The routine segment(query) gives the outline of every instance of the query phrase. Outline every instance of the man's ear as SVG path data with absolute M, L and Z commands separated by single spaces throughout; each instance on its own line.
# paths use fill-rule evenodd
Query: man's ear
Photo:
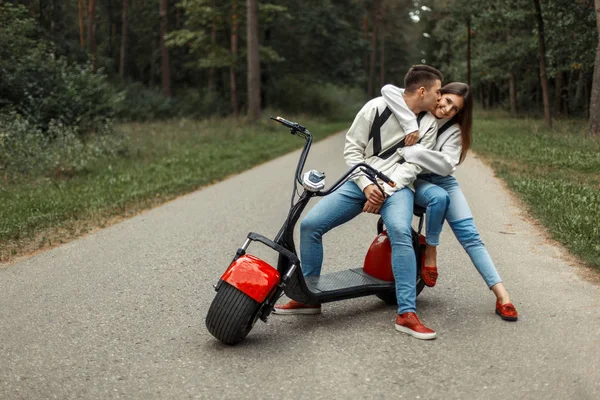
M 420 87 L 417 91 L 418 94 L 421 98 L 422 100 L 424 97 L 424 93 L 425 95 L 426 89 L 424 87 Z

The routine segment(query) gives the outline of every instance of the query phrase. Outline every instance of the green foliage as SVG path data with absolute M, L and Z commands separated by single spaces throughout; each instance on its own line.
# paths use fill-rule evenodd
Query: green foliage
M 116 107 L 121 99 L 118 92 L 107 82 L 105 76 L 92 72 L 88 65 L 81 65 L 70 63 L 63 57 L 57 56 L 53 44 L 37 37 L 36 21 L 29 17 L 24 7 L 3 3 L 0 7 L 0 90 L 3 94 L 0 103 L 0 108 L 9 108 L 26 118 L 30 123 L 46 132 L 53 123 L 75 128 L 78 133 L 85 134 L 91 131 L 103 131 L 108 129 Z
M 123 121 L 143 121 L 162 120 L 177 117 L 189 117 L 200 118 L 212 115 L 226 115 L 229 111 L 229 105 L 224 98 L 218 96 L 206 90 L 195 90 L 191 89 L 183 91 L 179 91 L 174 98 L 166 98 L 159 90 L 148 88 L 139 83 L 135 83 L 124 86 L 124 101 L 117 107 L 117 117 Z
M 432 12 L 420 13 L 421 19 L 419 23 L 429 37 L 419 40 L 425 50 L 427 62 L 440 68 L 444 73 L 446 81 L 466 81 L 467 20 L 471 22 L 471 81 L 474 91 L 483 103 L 484 97 L 491 103 L 508 107 L 508 77 L 511 72 L 516 78 L 519 110 L 526 112 L 539 109 L 541 101 L 539 75 L 539 59 L 537 21 L 533 2 L 529 0 L 508 0 L 500 2 L 491 2 L 483 0 L 453 0 L 446 2 L 425 0 L 417 2 L 431 7 Z M 571 114 L 578 109 L 582 113 L 581 88 L 589 83 L 598 39 L 592 0 L 550 0 L 541 2 L 542 17 L 544 22 L 547 72 L 551 87 L 557 85 L 556 76 L 565 73 L 562 101 L 568 100 Z M 561 97 L 551 95 L 549 100 L 558 103 Z
M 269 102 L 275 104 L 284 111 L 294 113 L 301 113 L 305 112 L 330 118 L 338 119 L 344 118 L 350 123 L 358 111 L 364 103 L 364 93 L 359 89 L 329 84 L 321 84 L 315 83 L 306 85 L 305 80 L 290 76 L 277 81 L 272 87 L 268 88 L 270 97 Z
M 123 155 L 127 150 L 127 144 L 122 136 L 114 135 L 95 135 L 83 137 L 77 128 L 66 126 L 56 121 L 51 121 L 46 130 L 44 131 L 18 114 L 0 114 L 0 181 L 4 184 L 22 181 L 32 181 L 43 177 L 68 178 L 88 171 L 92 163 L 104 158 L 113 158 L 119 155 Z

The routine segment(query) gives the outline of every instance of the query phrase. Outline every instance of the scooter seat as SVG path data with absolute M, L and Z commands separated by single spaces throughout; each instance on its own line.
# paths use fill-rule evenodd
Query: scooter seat
M 414 215 L 418 217 L 422 217 L 425 213 L 427 209 L 418 205 L 414 204 L 413 213 Z

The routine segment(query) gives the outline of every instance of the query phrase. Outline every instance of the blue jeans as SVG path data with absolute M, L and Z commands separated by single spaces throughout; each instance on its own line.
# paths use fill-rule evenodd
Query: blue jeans
M 484 280 L 489 288 L 502 281 L 482 241 L 474 223 L 471 212 L 465 197 L 456 179 L 452 176 L 441 176 L 434 174 L 425 174 L 415 181 L 415 203 L 427 209 L 427 219 L 426 234 L 429 238 L 430 234 L 439 242 L 439 236 L 444 220 L 447 220 L 455 236 L 470 257 L 473 264 Z M 431 241 L 426 241 L 431 245 L 437 245 Z M 433 232 L 429 232 L 431 226 Z
M 328 231 L 352 219 L 362 213 L 366 198 L 364 194 L 354 182 L 347 182 L 336 191 L 320 200 L 310 211 L 301 223 L 300 232 L 300 248 L 303 276 L 320 275 L 323 259 L 322 237 Z M 408 188 L 403 188 L 386 199 L 381 208 L 380 212 L 387 229 L 392 248 L 392 268 L 395 280 L 399 314 L 416 311 L 416 259 L 412 244 L 411 233 L 411 226 L 414 196 L 413 192 Z

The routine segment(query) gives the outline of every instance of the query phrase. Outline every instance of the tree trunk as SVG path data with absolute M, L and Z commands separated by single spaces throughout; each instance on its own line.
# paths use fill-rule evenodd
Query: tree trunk
M 363 18 L 363 38 L 366 43 L 368 40 L 368 14 L 365 14 Z M 367 66 L 369 65 L 369 53 L 364 53 L 363 67 L 366 73 L 367 70 Z
M 550 110 L 549 95 L 548 82 L 545 61 L 545 51 L 544 28 L 542 15 L 541 13 L 540 0 L 533 0 L 536 11 L 536 14 L 538 29 L 539 57 L 540 79 L 541 83 L 544 108 L 544 114 L 546 125 L 550 129 L 552 126 L 551 114 Z
M 238 7 L 238 1 L 234 0 L 232 7 L 232 21 L 231 44 L 231 53 L 233 61 L 230 70 L 230 91 L 232 112 L 234 116 L 238 116 L 239 110 L 236 76 L 238 49 L 238 28 L 239 24 Z
M 385 38 L 383 34 L 383 29 L 380 41 L 381 39 L 380 60 L 380 89 L 385 83 Z
M 467 83 L 470 87 L 471 83 L 471 20 L 469 16 L 467 19 L 467 50 L 466 54 L 467 68 L 466 75 Z
M 513 117 L 517 115 L 517 109 L 516 88 L 516 83 L 515 74 L 511 72 L 510 74 L 509 72 L 509 88 L 510 104 L 511 114 Z
M 248 115 L 251 121 L 255 121 L 259 118 L 261 109 L 260 98 L 261 91 L 260 84 L 260 63 L 258 33 L 258 0 L 247 0 L 247 48 L 248 86 Z
M 92 67 L 95 72 L 97 65 L 97 53 L 95 33 L 95 18 L 96 4 L 96 0 L 89 0 L 88 7 L 88 39 L 87 37 L 88 45 L 88 50 L 92 56 Z
M 555 114 L 560 115 L 562 110 L 562 92 L 564 84 L 564 77 L 562 71 L 557 71 L 555 77 Z
M 600 36 L 598 38 L 598 43 L 596 51 L 595 64 L 592 85 L 590 100 L 589 117 L 589 134 L 595 136 L 600 136 Z M 600 35 L 600 0 L 595 0 L 596 19 L 598 34 Z
M 155 57 L 157 53 L 159 47 L 160 49 L 160 38 L 158 43 L 157 44 L 155 40 L 152 40 L 152 44 L 149 61 L 149 74 L 148 85 L 151 87 L 155 86 L 155 81 L 157 73 L 157 69 Z
M 85 39 L 84 26 L 83 9 L 82 0 L 78 0 L 78 15 L 79 25 L 80 41 L 80 45 L 83 49 L 85 46 Z
M 166 45 L 165 38 L 168 32 L 168 0 L 160 0 L 160 7 L 159 11 L 160 21 L 160 35 L 161 57 L 161 68 L 162 88 L 164 96 L 171 97 L 171 83 L 169 59 L 169 53 Z
M 127 0 L 123 0 L 122 19 L 121 40 L 120 59 L 119 70 L 119 74 L 123 79 L 125 76 L 125 67 L 126 53 L 127 31 L 127 18 L 128 4 Z
M 573 104 L 576 108 L 580 105 L 580 101 L 582 96 L 583 88 L 585 81 L 585 74 L 583 69 L 579 69 L 579 75 L 576 86 Z
M 269 106 L 267 96 L 267 89 L 269 85 L 271 69 L 269 65 L 261 64 L 261 108 L 265 108 Z M 271 28 L 264 29 L 263 44 L 268 47 L 271 47 L 271 32 L 272 32 Z
M 208 91 L 210 92 L 214 91 L 215 71 L 215 67 L 211 67 L 209 68 Z M 216 45 L 216 35 L 217 31 L 216 26 L 216 16 L 213 15 L 212 19 L 211 32 L 211 45 L 214 46 Z M 212 3 L 212 7 L 214 11 L 215 8 L 215 1 L 213 0 Z M 236 4 L 237 6 L 237 1 Z
M 479 86 L 479 94 L 481 106 L 484 109 L 486 109 L 485 94 L 484 87 L 483 83 L 480 83 Z
M 374 96 L 375 72 L 377 41 L 379 20 L 381 12 L 380 5 L 381 7 L 381 0 L 375 0 L 375 8 L 373 14 L 373 26 L 370 58 L 369 71 L 368 92 L 368 96 L 371 100 Z
M 584 106 L 585 118 L 590 118 L 590 88 L 586 78 L 586 81 L 584 85 L 583 95 L 584 99 Z M 590 127 L 592 122 L 590 119 Z M 590 128 L 590 133 L 592 132 Z

